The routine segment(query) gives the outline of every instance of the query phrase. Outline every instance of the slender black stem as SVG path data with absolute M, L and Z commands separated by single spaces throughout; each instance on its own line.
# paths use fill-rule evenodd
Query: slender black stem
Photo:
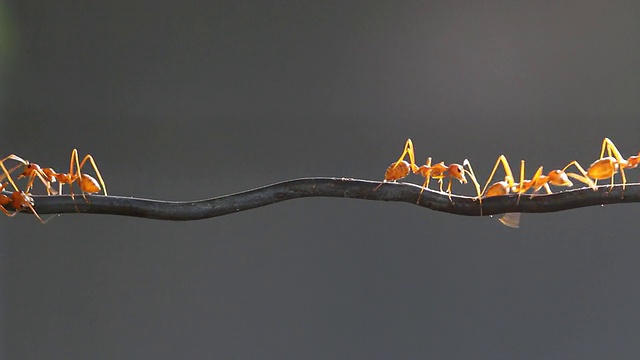
M 181 221 L 205 219 L 260 207 L 287 200 L 306 197 L 339 197 L 369 200 L 406 202 L 438 211 L 470 216 L 490 215 L 513 212 L 532 213 L 553 212 L 589 206 L 606 204 L 640 202 L 640 184 L 627 184 L 624 193 L 620 184 L 610 190 L 609 185 L 601 186 L 595 191 L 587 188 L 564 191 L 550 195 L 523 195 L 520 199 L 515 195 L 493 197 L 483 199 L 482 204 L 476 199 L 470 197 L 453 195 L 449 198 L 446 194 L 426 189 L 420 197 L 421 186 L 407 183 L 382 183 L 375 181 L 341 178 L 318 178 L 295 179 L 282 182 L 247 191 L 205 200 L 179 202 L 143 199 L 129 197 L 86 195 L 86 201 L 78 194 L 73 200 L 69 195 L 55 196 L 33 196 L 35 209 L 40 214 L 83 213 L 106 214 L 139 217 L 152 219 Z

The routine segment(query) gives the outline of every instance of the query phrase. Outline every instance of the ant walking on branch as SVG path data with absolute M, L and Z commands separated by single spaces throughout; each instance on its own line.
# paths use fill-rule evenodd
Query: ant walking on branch
M 29 178 L 26 190 L 27 194 L 32 189 L 35 178 L 39 178 L 47 188 L 48 195 L 56 194 L 56 191 L 51 189 L 51 184 L 57 181 L 59 185 L 57 193 L 62 194 L 62 186 L 67 183 L 69 186 L 70 196 L 74 197 L 72 186 L 74 182 L 77 182 L 86 201 L 85 193 L 93 194 L 102 191 L 107 196 L 106 186 L 99 170 L 92 156 L 87 154 L 80 163 L 77 149 L 73 149 L 71 153 L 69 173 L 58 173 L 52 168 L 43 168 L 39 165 L 25 160 L 13 154 L 8 156 L 1 161 L 2 163 L 7 160 L 14 160 L 19 162 L 24 166 L 23 171 L 17 178 Z M 85 165 L 87 161 L 91 164 L 98 178 L 98 180 L 87 174 L 83 174 L 81 170 Z M 1 180 L 17 168 L 13 168 L 5 173 L 0 179 Z
M 587 176 L 595 180 L 596 185 L 598 180 L 611 179 L 610 189 L 612 189 L 614 185 L 614 176 L 619 170 L 621 175 L 623 190 L 625 189 L 626 183 L 626 176 L 624 170 L 638 167 L 640 163 L 640 152 L 634 156 L 630 156 L 626 161 L 623 157 L 614 144 L 610 139 L 605 137 L 602 144 L 600 158 L 591 164 L 587 171 Z M 607 150 L 608 156 L 604 158 L 605 149 Z
M 544 187 L 548 194 L 552 193 L 549 185 L 569 187 L 573 186 L 573 182 L 570 181 L 569 177 L 577 180 L 596 190 L 595 184 L 587 175 L 585 171 L 576 160 L 571 162 L 561 170 L 552 170 L 546 175 L 543 174 L 543 166 L 540 166 L 531 180 L 525 180 L 525 161 L 521 159 L 520 174 L 520 182 L 516 183 L 510 166 L 505 156 L 501 155 L 496 162 L 490 175 L 482 191 L 482 196 L 487 197 L 505 195 L 514 192 L 520 196 L 532 188 L 534 193 Z M 489 186 L 497 169 L 501 163 L 505 172 L 505 180 L 497 182 Z M 582 174 L 582 175 L 565 171 L 573 164 Z
M 446 192 L 451 200 L 451 194 L 452 180 L 457 179 L 460 183 L 465 184 L 468 182 L 464 174 L 468 174 L 474 183 L 479 197 L 479 185 L 472 171 L 465 169 L 463 165 L 470 167 L 469 161 L 465 160 L 462 165 L 456 164 L 446 165 L 442 162 L 432 165 L 432 157 L 427 158 L 426 165 L 416 166 L 415 161 L 415 156 L 413 143 L 411 139 L 407 139 L 404 149 L 398 160 L 394 162 L 387 168 L 383 182 L 396 181 L 405 178 L 410 172 L 421 175 L 425 178 L 418 200 L 419 201 L 423 191 L 428 188 L 429 181 L 432 179 L 437 179 L 440 187 L 440 192 L 443 192 L 443 181 L 446 177 L 449 180 Z M 408 154 L 410 162 L 404 160 Z M 381 183 L 376 189 L 380 187 Z

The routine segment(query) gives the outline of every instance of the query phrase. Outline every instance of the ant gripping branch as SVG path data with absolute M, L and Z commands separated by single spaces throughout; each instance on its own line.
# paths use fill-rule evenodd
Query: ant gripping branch
M 46 168 L 42 170 L 50 182 L 55 182 L 56 180 L 59 184 L 59 192 L 62 193 L 62 184 L 69 184 L 69 190 L 73 199 L 74 196 L 72 186 L 74 182 L 78 182 L 83 196 L 86 201 L 85 193 L 98 193 L 102 190 L 107 197 L 107 189 L 100 172 L 92 156 L 87 154 L 80 163 L 77 149 L 73 149 L 70 158 L 70 168 L 69 173 L 58 173 L 52 168 Z M 90 162 L 99 180 L 99 184 L 95 178 L 87 174 L 82 174 L 81 170 L 88 160 Z M 77 171 L 74 174 L 74 165 Z
M 426 160 L 426 164 L 419 167 L 413 172 L 425 177 L 425 181 L 422 186 L 420 197 L 425 189 L 428 188 L 428 184 L 431 179 L 436 179 L 438 180 L 440 192 L 443 192 L 443 179 L 448 178 L 448 184 L 446 192 L 451 200 L 451 194 L 452 180 L 456 179 L 463 184 L 467 184 L 468 182 L 464 173 L 468 174 L 475 186 L 478 196 L 480 195 L 479 185 L 471 167 L 470 163 L 467 158 L 464 160 L 463 165 L 457 164 L 446 165 L 442 162 L 432 165 L 432 158 L 430 157 Z M 464 168 L 465 164 L 470 169 L 468 170 Z M 419 203 L 420 198 L 419 196 L 418 201 Z
M 441 192 L 443 192 L 443 180 L 448 177 L 449 181 L 446 191 L 449 195 L 451 201 L 451 195 L 452 179 L 456 179 L 464 184 L 468 183 L 464 173 L 469 174 L 476 187 L 479 192 L 479 186 L 473 172 L 465 169 L 463 165 L 470 165 L 467 159 L 462 165 L 457 164 L 445 165 L 443 161 L 432 166 L 432 157 L 427 158 L 426 165 L 416 166 L 415 159 L 414 147 L 411 139 L 407 139 L 404 149 L 398 160 L 394 162 L 387 168 L 383 182 L 396 181 L 405 178 L 410 172 L 421 175 L 425 178 L 418 200 L 419 203 L 423 190 L 428 188 L 428 184 L 431 179 L 437 179 L 439 183 Z M 408 154 L 410 162 L 404 160 Z
M 610 189 L 612 189 L 614 185 L 614 176 L 619 170 L 621 175 L 623 190 L 625 189 L 626 183 L 626 176 L 624 170 L 638 167 L 640 163 L 640 152 L 634 156 L 630 156 L 626 161 L 623 157 L 614 144 L 610 139 L 605 137 L 603 141 L 599 159 L 591 164 L 587 171 L 587 176 L 595 180 L 596 185 L 598 180 L 611 179 Z M 605 149 L 607 150 L 608 156 L 604 158 Z
M 520 183 L 515 183 L 511 168 L 505 156 L 501 155 L 498 159 L 482 192 L 483 197 L 488 197 L 506 195 L 512 192 L 518 194 L 518 203 L 522 194 L 526 193 L 529 189 L 533 189 L 533 193 L 538 192 L 543 186 L 548 194 L 552 194 L 549 184 L 556 186 L 565 186 L 569 187 L 574 185 L 569 179 L 570 177 L 584 183 L 595 190 L 595 184 L 586 175 L 585 171 L 576 160 L 571 162 L 561 170 L 552 170 L 546 175 L 543 174 L 543 167 L 540 166 L 531 180 L 525 180 L 525 161 L 521 159 L 520 174 Z M 516 228 L 519 227 L 520 213 L 508 213 L 499 218 L 500 222 L 507 226 Z M 505 173 L 505 180 L 489 185 L 497 169 L 497 168 L 502 163 Z M 573 165 L 582 173 L 582 175 L 566 172 L 566 169 Z
M 49 195 L 58 193 L 62 195 L 62 187 L 65 183 L 69 185 L 72 198 L 74 197 L 72 186 L 74 182 L 78 183 L 82 193 L 86 200 L 85 193 L 97 193 L 103 190 L 106 197 L 107 193 L 106 186 L 99 170 L 92 156 L 87 154 L 80 163 L 77 149 L 73 149 L 71 155 L 69 173 L 58 173 L 52 168 L 43 168 L 39 165 L 25 160 L 13 154 L 6 157 L 0 162 L 3 162 L 9 159 L 17 161 L 24 165 L 23 171 L 18 177 L 19 179 L 24 177 L 29 179 L 26 190 L 27 194 L 32 189 L 35 178 L 38 177 L 47 188 L 47 192 Z M 81 170 L 88 160 L 90 162 L 100 182 L 88 174 L 83 174 Z M 57 181 L 59 184 L 57 192 L 51 188 L 51 184 Z M 1 180 L 17 168 L 13 168 L 5 173 L 5 175 L 0 176 Z
M 510 166 L 505 156 L 501 155 L 496 162 L 490 175 L 482 191 L 482 195 L 486 197 L 506 195 L 513 191 L 520 196 L 532 188 L 534 193 L 544 187 L 548 194 L 552 194 L 549 184 L 556 186 L 564 186 L 569 187 L 574 185 L 569 179 L 570 177 L 582 182 L 595 190 L 595 184 L 587 176 L 585 171 L 577 161 L 572 161 L 561 170 L 552 170 L 546 175 L 543 174 L 543 166 L 539 167 L 531 180 L 525 180 L 525 161 L 521 159 L 520 176 L 520 182 L 516 184 Z M 497 182 L 489 186 L 492 179 L 501 163 L 505 172 L 505 180 Z M 582 175 L 565 171 L 574 164 Z

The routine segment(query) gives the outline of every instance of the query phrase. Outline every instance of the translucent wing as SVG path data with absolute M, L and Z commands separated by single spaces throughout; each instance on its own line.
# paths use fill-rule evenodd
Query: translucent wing
M 499 221 L 506 226 L 513 228 L 519 228 L 521 213 L 507 213 L 501 217 L 500 216 Z

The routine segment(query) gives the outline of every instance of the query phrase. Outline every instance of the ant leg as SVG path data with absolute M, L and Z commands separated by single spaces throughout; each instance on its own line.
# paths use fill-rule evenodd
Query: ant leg
M 497 169 L 500 163 L 502 163 L 506 175 L 509 179 L 509 187 L 513 187 L 513 177 L 511 169 L 505 156 L 504 155 L 500 155 L 500 156 L 496 162 L 490 176 L 489 177 L 486 184 L 482 190 L 482 194 L 484 194 L 494 176 Z
M 612 157 L 616 159 L 619 170 L 620 169 L 623 180 L 623 191 L 626 183 L 626 177 L 623 172 L 622 166 L 625 162 L 621 154 L 615 145 L 610 139 L 605 137 L 602 143 L 602 145 L 599 160 L 604 158 L 605 149 L 607 152 L 609 157 Z M 611 177 L 611 181 L 610 190 L 614 187 L 614 181 L 615 169 Z M 594 184 L 596 187 L 599 180 L 595 179 Z
M 608 138 L 605 137 L 602 143 L 601 150 L 600 154 L 599 159 L 601 159 L 604 157 L 605 149 L 607 149 L 610 157 L 611 155 L 611 151 L 610 147 L 606 146 L 611 142 Z M 598 179 L 595 179 L 594 183 L 597 188 L 597 185 Z
M 480 186 L 478 182 L 474 172 L 468 159 L 463 160 L 463 169 L 465 165 L 466 167 L 467 165 L 468 169 L 469 170 L 465 169 L 463 170 L 468 174 L 472 181 L 476 190 L 477 194 L 477 198 L 481 200 L 481 195 Z
M 77 149 L 73 149 L 71 154 L 70 161 L 70 169 L 69 174 L 72 179 L 74 175 L 73 170 L 74 162 L 77 169 L 77 172 L 75 176 L 77 176 L 80 186 L 83 197 L 86 203 L 87 201 L 86 196 L 82 188 L 82 180 L 81 167 L 79 163 L 78 157 L 78 153 Z M 69 182 L 69 189 L 72 199 L 75 199 L 73 194 L 72 187 L 74 181 Z
M 27 206 L 38 219 L 42 224 L 45 224 L 46 222 L 42 220 L 42 219 L 39 215 L 35 210 L 32 204 L 28 203 L 24 204 Z
M 69 174 L 73 174 L 74 167 L 74 163 L 75 161 L 75 165 L 79 168 L 78 156 L 78 152 L 77 149 L 73 149 L 71 153 L 70 162 L 70 167 Z
M 567 175 L 568 176 L 573 178 L 585 184 L 594 190 L 596 190 L 596 184 L 587 176 L 587 172 L 584 169 L 578 162 L 574 160 L 562 169 L 562 171 L 566 172 L 566 169 L 573 165 L 577 168 L 581 175 L 580 175 L 573 173 L 566 173 Z
M 89 160 L 95 172 L 102 187 L 103 193 L 104 191 L 105 196 L 107 196 L 107 192 L 106 185 L 104 182 L 100 172 L 92 156 L 90 155 L 86 155 L 83 160 L 80 164 L 80 168 L 82 168 L 85 164 L 87 160 Z M 80 174 L 80 169 L 78 169 L 78 174 Z M 76 159 L 77 161 L 77 156 Z
M 2 169 L 8 180 L 11 184 L 13 187 L 15 191 L 19 191 L 18 188 L 12 178 L 9 171 L 5 167 L 3 162 L 0 162 L 0 166 Z
M 611 140 L 607 138 L 606 137 L 603 141 L 603 147 L 606 142 L 606 145 L 609 156 L 615 157 L 619 162 L 623 162 L 624 160 L 621 154 L 617 148 Z M 602 150 L 601 159 L 604 153 Z
M 10 212 L 3 206 L 11 203 L 11 198 L 10 198 L 6 195 L 2 194 L 2 192 L 8 184 L 9 183 L 3 183 L 0 187 L 0 211 L 2 211 L 6 216 L 11 217 L 15 216 L 15 212 L 13 213 Z
M 7 209 L 0 205 L 0 211 L 2 211 L 6 216 L 11 217 L 15 216 L 18 213 L 16 212 L 10 213 Z
M 519 182 L 518 187 L 516 190 L 517 194 L 518 193 L 516 205 L 517 204 L 518 206 L 521 198 L 521 195 L 527 191 L 532 186 L 533 182 L 533 180 L 525 186 L 525 160 L 521 160 L 520 169 L 520 178 Z
M 529 186 L 534 188 L 533 191 L 534 194 L 540 190 L 541 188 L 545 187 L 545 190 L 548 189 L 548 193 L 550 193 L 550 189 L 547 183 L 549 183 L 548 182 L 547 178 L 543 176 L 543 166 L 540 166 L 534 175 Z
M 438 179 L 439 184 L 439 188 L 440 192 L 444 192 L 443 187 L 443 180 L 444 178 L 442 177 Z
M 39 170 L 34 170 L 35 174 L 35 176 L 32 175 L 29 180 L 27 187 L 25 191 L 27 194 L 33 188 L 33 184 L 36 177 L 38 177 L 45 187 L 46 187 L 47 191 L 47 195 L 57 195 L 56 191 L 51 188 L 51 182 L 46 179 L 45 178 L 46 174 L 43 173 L 41 169 L 37 169 Z
M 606 142 L 607 146 L 607 149 L 609 156 L 613 156 L 617 160 L 618 164 L 618 168 L 620 172 L 622 179 L 622 186 L 624 191 L 626 184 L 626 177 L 624 171 L 624 166 L 623 166 L 626 162 L 617 148 L 611 140 L 606 137 L 602 143 Z M 610 190 L 613 189 L 614 183 L 614 175 L 612 175 Z
M 394 170 L 401 164 L 408 164 L 403 160 L 408 153 L 411 163 L 407 165 L 409 165 L 409 171 L 416 172 L 417 168 L 415 165 L 415 156 L 413 146 L 411 139 L 407 139 L 402 153 L 398 160 L 392 163 L 388 168 L 385 174 L 385 177 L 381 184 L 380 184 L 372 191 L 377 191 L 383 184 L 389 181 L 395 181 L 402 178 L 406 176 L 404 172 L 399 175 L 395 174 Z M 73 172 L 72 167 L 69 173 Z M 73 162 L 73 152 L 72 154 L 72 164 Z M 77 150 L 76 152 L 76 161 L 77 159 Z M 388 174 L 391 172 L 392 175 Z
M 425 174 L 421 172 L 420 171 L 421 175 L 425 176 L 425 181 L 422 186 L 422 188 L 419 194 L 418 200 L 417 200 L 416 204 L 419 204 L 423 191 L 428 188 L 429 183 L 431 179 L 431 168 L 432 158 L 428 156 L 425 166 L 426 171 L 425 169 L 426 174 Z M 423 167 L 421 165 L 421 167 L 416 169 L 418 170 L 413 172 L 416 173 Z
M 394 167 L 398 166 L 404 159 L 406 155 L 409 155 L 410 161 L 411 171 L 415 172 L 417 168 L 415 164 L 415 158 L 414 147 L 411 139 L 407 139 L 406 143 L 401 156 L 399 158 L 395 163 Z
M 6 172 L 10 173 L 12 173 L 21 167 L 25 166 L 22 164 L 18 164 L 13 167 L 7 170 L 9 171 Z M 1 174 L 0 175 L 0 181 L 4 180 L 7 176 L 7 174 L 8 173 L 4 172 Z M 0 162 L 4 163 L 4 161 L 0 161 Z
M 23 165 L 27 165 L 28 163 L 27 161 L 14 154 L 10 154 L 1 160 L 0 161 L 1 162 L 3 163 L 8 160 L 14 160 L 19 162 L 23 164 Z
M 463 168 L 466 173 L 468 174 L 472 181 L 476 190 L 477 195 L 476 199 L 479 201 L 480 207 L 480 216 L 484 215 L 483 214 L 482 201 L 480 186 L 470 163 L 468 159 L 463 160 Z M 464 168 L 464 166 L 467 166 L 468 170 Z

